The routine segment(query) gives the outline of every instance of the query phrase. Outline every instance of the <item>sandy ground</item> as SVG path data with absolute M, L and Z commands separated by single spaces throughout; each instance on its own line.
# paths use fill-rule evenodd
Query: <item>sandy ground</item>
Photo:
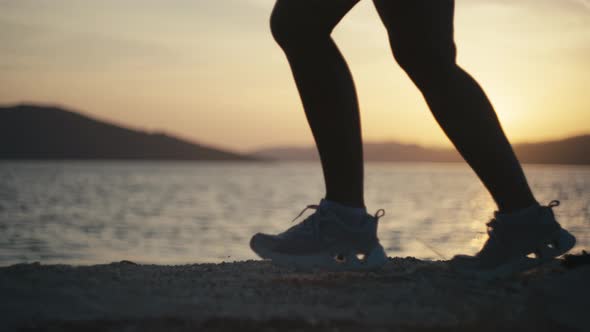
M 106 265 L 82 266 L 23 264 L 0 268 L 0 330 L 47 331 L 346 331 L 496 331 L 502 330 L 527 331 L 590 331 L 590 264 L 566 270 L 558 261 L 526 274 L 499 281 L 483 281 L 458 276 L 451 272 L 445 262 L 426 262 L 411 258 L 392 258 L 382 271 L 367 273 L 304 273 L 278 268 L 261 261 L 173 266 L 139 265 L 126 261 Z

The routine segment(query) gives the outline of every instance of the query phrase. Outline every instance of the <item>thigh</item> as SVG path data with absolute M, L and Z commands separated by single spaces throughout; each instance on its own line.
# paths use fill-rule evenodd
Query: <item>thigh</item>
M 341 20 L 360 0 L 277 0 L 272 15 L 272 25 L 278 24 L 284 28 L 289 28 L 304 29 L 309 28 L 318 33 L 324 32 L 331 33 L 334 28 Z
M 436 49 L 437 50 L 454 51 L 453 23 L 454 17 L 454 0 L 374 0 L 375 5 L 383 23 L 388 31 L 391 45 L 394 50 L 401 48 L 408 48 L 416 51 Z

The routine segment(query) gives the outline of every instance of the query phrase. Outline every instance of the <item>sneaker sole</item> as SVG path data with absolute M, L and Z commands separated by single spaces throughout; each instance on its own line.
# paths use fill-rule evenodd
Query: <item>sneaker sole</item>
M 369 271 L 378 269 L 384 265 L 387 261 L 387 256 L 382 246 L 379 244 L 372 249 L 370 253 L 361 258 L 356 255 L 352 254 L 344 256 L 340 255 L 334 256 L 328 252 L 324 252 L 317 254 L 300 256 L 283 254 L 265 250 L 264 248 L 253 248 L 255 253 L 264 259 L 270 260 L 274 264 L 278 266 L 293 268 L 304 271 L 318 270 L 331 271 Z

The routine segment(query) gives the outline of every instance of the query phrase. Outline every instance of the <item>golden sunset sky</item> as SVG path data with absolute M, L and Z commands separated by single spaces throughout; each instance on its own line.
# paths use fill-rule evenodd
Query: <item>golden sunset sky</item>
M 27 102 L 63 105 L 96 117 L 141 129 L 163 131 L 196 141 L 240 151 L 275 145 L 306 145 L 312 141 L 286 60 L 270 36 L 268 18 L 274 2 L 270 0 L 0 0 L 0 105 Z M 536 141 L 590 132 L 590 0 L 457 0 L 455 25 L 459 64 L 470 72 L 485 89 L 495 106 L 506 131 L 513 142 Z M 385 34 L 371 1 L 364 0 L 352 10 L 335 32 L 335 38 L 348 60 L 356 81 L 361 104 L 364 136 L 367 141 L 393 140 L 436 146 L 449 145 L 429 113 L 418 91 L 393 61 Z

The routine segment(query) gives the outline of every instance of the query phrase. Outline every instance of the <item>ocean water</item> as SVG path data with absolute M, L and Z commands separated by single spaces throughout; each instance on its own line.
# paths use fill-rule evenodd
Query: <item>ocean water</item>
M 128 260 L 144 263 L 171 264 L 232 261 L 257 258 L 248 248 L 249 237 L 256 232 L 279 232 L 291 226 L 291 221 L 306 205 L 317 203 L 322 196 L 323 186 L 320 166 L 316 163 L 207 163 L 185 162 L 113 162 L 66 161 L 62 162 L 0 162 L 0 266 L 23 262 L 79 264 L 94 264 Z M 366 168 L 366 199 L 369 210 L 386 209 L 386 214 L 380 221 L 379 236 L 390 256 L 413 256 L 426 259 L 450 258 L 457 253 L 475 253 L 486 239 L 485 224 L 492 216 L 495 204 L 469 168 L 462 164 L 405 163 L 369 163 Z M 590 167 L 527 165 L 525 170 L 538 199 L 545 203 L 557 198 L 563 204 L 555 210 L 560 222 L 578 237 L 577 250 L 590 248 Z

